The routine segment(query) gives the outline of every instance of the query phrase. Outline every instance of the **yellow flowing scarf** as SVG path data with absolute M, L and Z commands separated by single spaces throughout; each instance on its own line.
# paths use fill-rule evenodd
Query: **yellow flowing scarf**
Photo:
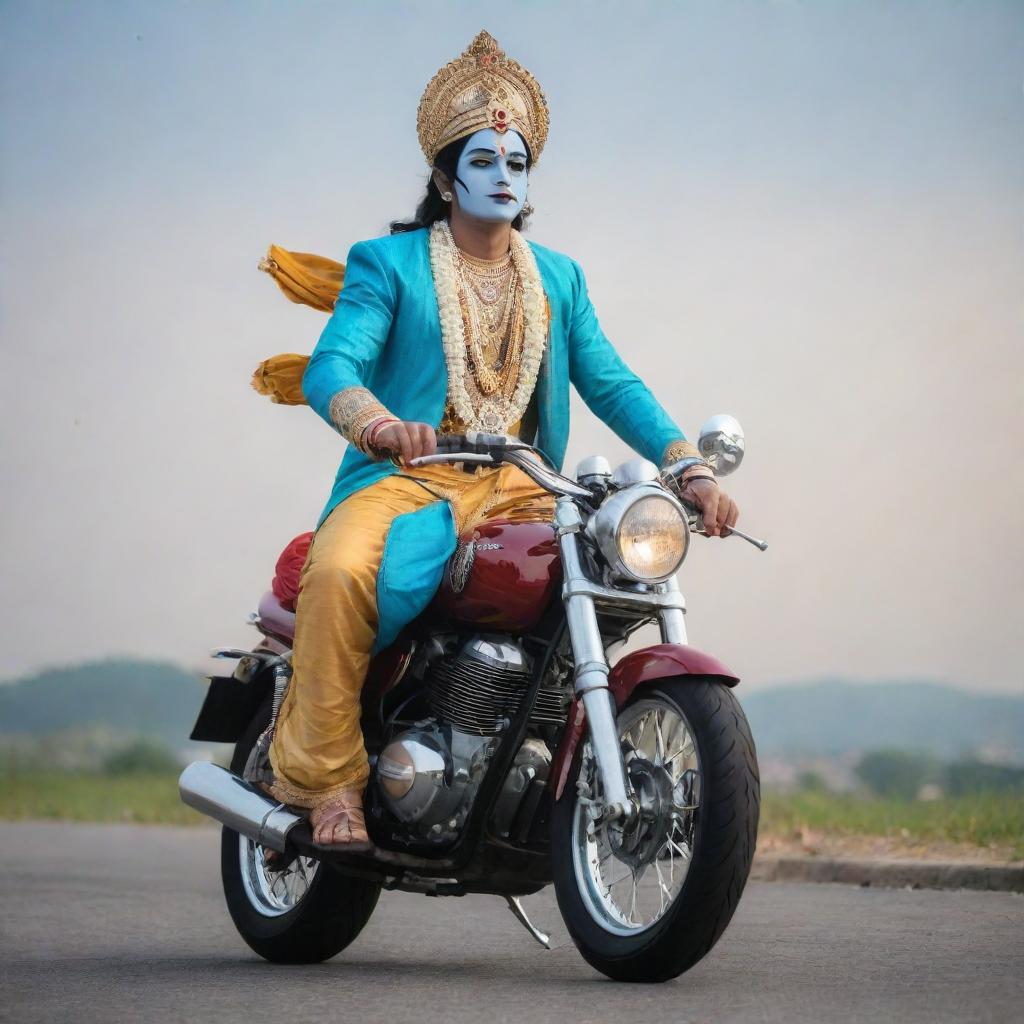
M 271 275 L 288 300 L 328 313 L 332 311 L 344 281 L 345 265 L 314 254 L 293 252 L 271 244 L 266 257 L 259 264 L 259 269 Z M 288 405 L 307 404 L 301 386 L 302 377 L 309 360 L 309 356 L 286 352 L 260 362 L 252 378 L 252 386 L 258 393 L 269 396 L 273 402 Z
M 292 252 L 271 244 L 266 257 L 259 263 L 259 269 L 270 274 L 284 293 L 292 302 L 307 305 L 324 312 L 332 312 L 344 280 L 345 269 L 344 265 L 315 254 Z

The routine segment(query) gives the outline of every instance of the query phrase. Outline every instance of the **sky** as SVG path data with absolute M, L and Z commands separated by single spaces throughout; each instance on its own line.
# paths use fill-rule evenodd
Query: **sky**
M 429 78 L 484 27 L 540 80 L 552 110 L 549 143 L 531 178 L 532 238 L 581 262 L 605 332 L 688 435 L 716 412 L 735 414 L 747 432 L 747 460 L 725 485 L 741 506 L 743 528 L 771 542 L 765 554 L 736 539 L 697 542 L 681 572 L 692 644 L 716 654 L 755 688 L 830 676 L 876 681 L 925 678 L 980 691 L 1024 693 L 1018 641 L 1024 620 L 1022 279 L 1024 4 L 919 2 L 513 3 L 503 5 L 226 0 L 77 4 L 0 1 L 0 349 L 4 371 L 0 424 L 0 540 L 4 554 L 0 678 L 107 655 L 139 655 L 198 665 L 210 648 L 254 640 L 245 619 L 269 584 L 280 548 L 317 521 L 344 445 L 309 409 L 276 407 L 247 387 L 255 364 L 278 351 L 311 352 L 325 316 L 287 302 L 255 265 L 270 243 L 342 259 L 353 242 L 386 233 L 389 220 L 412 213 L 427 178 L 415 131 L 416 104 Z M 626 459 L 629 449 L 574 396 L 567 470 L 588 453 Z

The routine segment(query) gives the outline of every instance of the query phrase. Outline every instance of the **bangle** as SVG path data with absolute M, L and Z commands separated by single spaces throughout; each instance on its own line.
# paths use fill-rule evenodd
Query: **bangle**
M 713 472 L 703 467 L 695 467 L 692 469 L 685 471 L 679 479 L 680 488 L 691 482 L 700 479 L 706 479 L 711 480 L 717 483 L 717 480 Z
M 712 469 L 707 461 L 697 456 L 687 456 L 664 468 L 659 476 L 668 489 L 678 496 L 688 483 L 696 479 L 709 479 L 717 482 Z
M 365 452 L 371 454 L 380 454 L 375 446 L 376 435 L 380 428 L 390 423 L 400 422 L 397 418 L 388 416 L 378 418 L 369 424 L 365 429 L 360 440 L 359 448 Z
M 677 480 L 683 480 L 697 472 L 703 473 L 705 471 L 713 476 L 712 468 L 706 460 L 698 456 L 688 456 L 665 467 L 662 472 Z

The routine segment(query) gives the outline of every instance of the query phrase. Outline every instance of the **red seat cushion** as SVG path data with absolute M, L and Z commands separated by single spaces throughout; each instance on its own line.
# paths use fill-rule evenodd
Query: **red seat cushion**
M 289 611 L 294 611 L 299 587 L 299 578 L 307 557 L 313 534 L 309 531 L 294 538 L 283 550 L 276 564 L 274 577 L 272 583 L 272 592 L 282 606 Z

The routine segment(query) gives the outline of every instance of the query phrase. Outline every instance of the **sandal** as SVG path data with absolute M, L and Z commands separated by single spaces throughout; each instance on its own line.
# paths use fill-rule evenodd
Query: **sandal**
M 336 798 L 312 811 L 309 818 L 314 848 L 325 851 L 369 852 L 375 848 L 366 831 L 361 794 L 357 789 L 345 790 Z

